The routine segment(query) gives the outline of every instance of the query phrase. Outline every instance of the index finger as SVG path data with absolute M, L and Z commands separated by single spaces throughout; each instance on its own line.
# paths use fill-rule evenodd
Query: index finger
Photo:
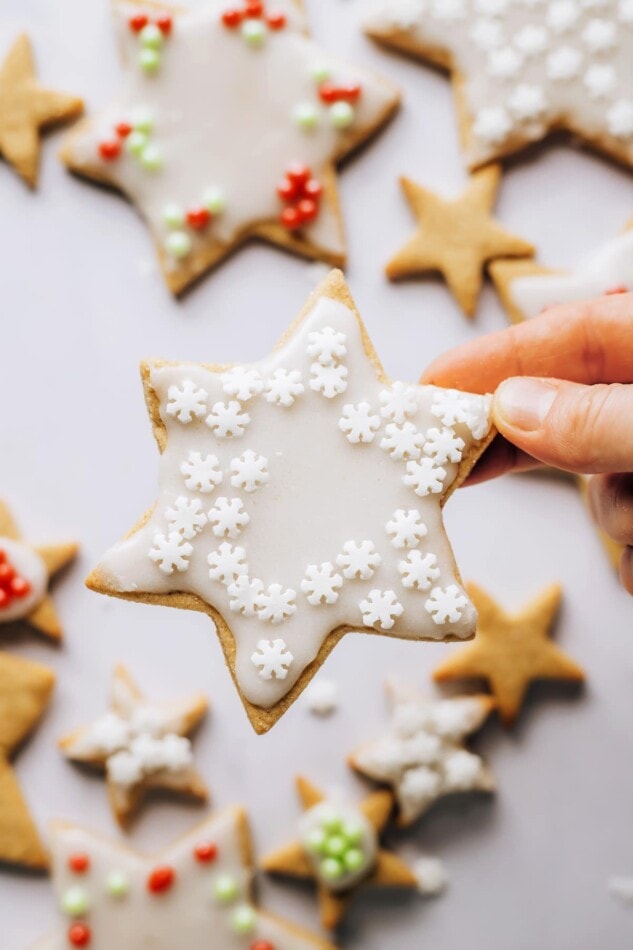
M 433 362 L 422 375 L 421 382 L 481 393 L 493 392 L 504 379 L 516 376 L 532 376 L 558 378 L 585 384 L 633 382 L 633 294 L 629 293 L 556 307 L 526 322 L 469 342 L 454 349 Z

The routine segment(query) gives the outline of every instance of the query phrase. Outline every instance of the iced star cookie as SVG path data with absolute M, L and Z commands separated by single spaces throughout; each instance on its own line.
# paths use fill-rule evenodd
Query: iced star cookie
M 51 578 L 65 567 L 77 555 L 78 545 L 71 542 L 35 547 L 23 541 L 8 508 L 0 500 L 0 625 L 21 622 L 28 625 L 51 639 L 61 640 L 63 633 L 52 599 L 47 592 Z
M 46 708 L 55 682 L 54 672 L 45 667 L 6 653 L 0 653 L 0 864 L 7 864 L 34 870 L 42 870 L 48 866 L 48 857 L 35 826 L 10 763 L 11 758 L 32 731 Z
M 51 842 L 53 884 L 61 918 L 56 930 L 36 944 L 31 950 L 70 950 L 77 947 L 88 947 L 92 950 L 138 950 L 142 947 L 154 950 L 208 950 L 211 946 L 216 950 L 335 950 L 329 943 L 259 909 L 253 902 L 251 842 L 246 814 L 235 806 L 209 819 L 156 855 L 144 855 L 106 840 L 78 826 L 57 821 L 51 828 Z
M 491 440 L 490 398 L 389 380 L 380 365 L 340 272 L 332 272 L 309 300 L 303 312 L 271 355 L 254 364 L 225 366 L 149 361 L 142 369 L 146 398 L 161 456 L 158 500 L 127 537 L 108 552 L 86 582 L 96 591 L 133 600 L 205 611 L 215 622 L 225 656 L 253 727 L 260 733 L 270 728 L 296 699 L 345 632 L 356 631 L 415 640 L 467 639 L 475 633 L 476 615 L 460 581 L 442 521 L 443 504 Z
M 495 707 L 495 700 L 483 695 L 437 700 L 425 699 L 407 685 L 391 679 L 387 685 L 392 712 L 389 730 L 381 737 L 356 750 L 349 758 L 350 765 L 360 773 L 373 780 L 392 787 L 399 807 L 399 823 L 405 827 L 420 818 L 438 799 L 451 794 L 478 791 L 491 792 L 495 790 L 494 777 L 481 758 L 465 747 L 466 739 L 481 727 Z
M 119 665 L 114 672 L 111 697 L 111 710 L 93 723 L 60 739 L 60 747 L 68 759 L 95 767 L 105 772 L 110 802 L 117 820 L 124 826 L 147 794 L 153 790 L 167 790 L 203 802 L 208 799 L 207 789 L 194 764 L 192 746 L 189 736 L 205 715 L 208 707 L 206 698 L 201 694 L 177 701 L 157 703 L 146 700 L 125 668 Z
M 386 265 L 387 276 L 393 280 L 436 272 L 441 274 L 466 316 L 474 317 L 486 267 L 499 258 L 532 256 L 535 248 L 523 239 L 505 231 L 493 217 L 492 212 L 501 177 L 501 166 L 490 166 L 473 174 L 465 192 L 458 199 L 448 200 L 406 178 L 400 179 L 404 195 L 417 221 L 417 232 Z
M 337 795 L 328 796 L 303 778 L 298 778 L 297 787 L 304 812 L 299 823 L 297 840 L 263 859 L 262 868 L 267 872 L 288 877 L 314 881 L 317 886 L 322 926 L 331 931 L 339 925 L 353 896 L 359 889 L 370 886 L 418 889 L 419 884 L 413 870 L 394 854 L 381 848 L 380 837 L 388 822 L 393 806 L 392 796 L 386 792 L 378 792 L 368 797 L 358 806 Z
M 510 727 L 518 716 L 531 682 L 545 679 L 579 684 L 585 680 L 585 672 L 550 640 L 549 633 L 560 605 L 562 591 L 558 585 L 552 585 L 515 615 L 507 614 L 485 591 L 473 584 L 468 584 L 468 591 L 479 612 L 479 623 L 475 640 L 467 647 L 450 655 L 434 672 L 434 679 L 439 683 L 477 679 L 488 682 L 502 721 Z
M 48 127 L 77 117 L 83 112 L 83 103 L 80 98 L 51 90 L 40 85 L 36 77 L 30 41 L 26 35 L 21 35 L 15 40 L 0 68 L 0 153 L 30 187 L 35 187 L 38 179 L 40 151 L 40 132 Z
M 633 5 L 631 0 L 374 0 L 365 26 L 370 36 L 389 46 L 420 57 L 451 72 L 455 89 L 462 137 L 468 167 L 477 167 L 515 152 L 557 130 L 566 130 L 600 151 L 630 166 L 633 162 Z
M 345 245 L 337 192 L 335 164 L 373 135 L 397 108 L 399 96 L 394 87 L 366 70 L 345 63 L 316 45 L 306 34 L 306 22 L 300 0 L 211 0 L 200 10 L 179 14 L 155 6 L 132 5 L 114 0 L 114 12 L 125 65 L 123 92 L 100 113 L 83 124 L 69 139 L 62 157 L 71 170 L 122 190 L 138 208 L 150 228 L 166 282 L 178 294 L 247 239 L 260 238 L 307 257 L 341 265 L 345 259 Z M 207 89 L 219 90 L 217 95 L 207 96 Z

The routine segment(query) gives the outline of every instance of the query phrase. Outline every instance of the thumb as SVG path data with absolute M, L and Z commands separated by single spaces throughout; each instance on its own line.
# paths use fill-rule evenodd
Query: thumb
M 546 464 L 564 470 L 577 473 L 633 472 L 633 385 L 612 384 L 586 386 L 559 380 L 516 376 L 503 382 L 496 391 L 493 403 L 493 415 L 496 426 L 504 437 L 524 452 Z

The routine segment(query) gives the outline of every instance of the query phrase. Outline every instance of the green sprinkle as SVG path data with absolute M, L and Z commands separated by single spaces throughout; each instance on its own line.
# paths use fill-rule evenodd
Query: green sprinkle
M 360 849 L 354 848 L 350 848 L 345 854 L 343 858 L 346 870 L 350 872 L 355 872 L 360 870 L 363 866 L 365 862 L 365 858 L 363 853 Z
M 158 70 L 161 62 L 161 57 L 158 50 L 149 48 L 143 48 L 139 55 L 139 63 L 144 72 L 152 74 Z
M 140 32 L 139 37 L 142 47 L 153 50 L 160 50 L 164 44 L 164 38 L 160 29 L 154 24 L 147 24 Z
M 233 930 L 239 935 L 250 934 L 254 930 L 256 922 L 256 911 L 249 905 L 241 905 L 235 909 L 231 915 L 231 925 Z
M 137 132 L 152 133 L 154 126 L 154 120 L 153 115 L 148 111 L 144 110 L 135 111 L 132 124 Z
M 314 105 L 307 103 L 303 103 L 296 107 L 294 111 L 294 119 L 297 125 L 304 131 L 312 131 L 318 126 L 319 120 L 319 111 Z
M 327 840 L 325 846 L 325 853 L 329 856 L 338 858 L 342 856 L 347 849 L 347 841 L 340 835 L 332 835 Z
M 205 190 L 203 197 L 203 204 L 210 213 L 215 215 L 220 214 L 226 209 L 226 198 L 222 190 L 216 187 L 212 187 Z
M 329 109 L 330 120 L 333 126 L 338 129 L 346 129 L 352 124 L 355 118 L 355 111 L 353 107 L 350 103 L 344 101 L 340 101 L 333 104 Z
M 322 827 L 329 833 L 337 833 L 342 830 L 344 823 L 339 814 L 336 811 L 332 810 L 331 811 L 324 813 L 322 817 Z
M 66 890 L 61 899 L 61 910 L 67 915 L 73 917 L 78 917 L 83 915 L 89 910 L 89 903 L 87 895 L 83 887 L 74 886 Z
M 146 133 L 137 129 L 135 129 L 128 137 L 126 141 L 126 149 L 132 154 L 137 156 L 141 154 L 148 144 L 148 137 Z
M 241 31 L 243 37 L 250 46 L 257 47 L 262 46 L 266 38 L 267 31 L 265 26 L 259 19 L 245 19 L 242 24 Z
M 321 829 L 315 828 L 306 835 L 305 842 L 305 846 L 309 852 L 318 854 L 323 852 L 325 849 L 327 838 L 325 832 Z
M 106 891 L 111 897 L 120 899 L 126 896 L 129 891 L 129 881 L 126 875 L 122 871 L 114 870 L 108 873 L 106 880 Z
M 359 822 L 349 821 L 344 824 L 342 833 L 348 843 L 353 845 L 358 843 L 362 840 L 363 834 L 363 827 Z
M 314 81 L 320 84 L 329 79 L 331 75 L 331 71 L 329 67 L 322 63 L 318 63 L 310 69 L 310 74 Z
M 341 863 L 334 858 L 330 857 L 323 860 L 320 865 L 320 870 L 322 877 L 326 880 L 335 881 L 344 875 L 344 869 Z
M 169 254 L 176 260 L 180 260 L 188 256 L 192 248 L 192 242 L 190 237 L 185 231 L 174 231 L 167 236 L 166 243 L 166 247 Z
M 164 206 L 162 212 L 162 217 L 163 221 L 168 228 L 183 228 L 185 221 L 185 214 L 180 206 L 172 203 Z
M 150 171 L 155 171 L 160 169 L 163 164 L 163 159 L 162 154 L 156 146 L 148 143 L 142 150 L 139 156 L 140 162 L 143 168 Z
M 213 895 L 218 902 L 223 903 L 229 903 L 235 899 L 238 893 L 238 885 L 236 880 L 232 875 L 226 874 L 222 874 L 217 877 L 213 884 Z

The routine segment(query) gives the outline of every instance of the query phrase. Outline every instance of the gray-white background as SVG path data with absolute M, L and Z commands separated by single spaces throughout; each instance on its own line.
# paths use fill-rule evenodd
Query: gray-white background
M 255 359 L 268 351 L 303 303 L 318 275 L 309 265 L 267 247 L 249 247 L 218 270 L 180 304 L 169 298 L 154 265 L 152 248 L 145 228 L 126 202 L 69 176 L 56 159 L 59 136 L 47 139 L 39 192 L 32 196 L 5 165 L 0 164 L 0 488 L 30 540 L 79 537 L 83 554 L 54 592 L 68 634 L 61 650 L 31 635 L 5 638 L 6 648 L 52 665 L 59 681 L 49 713 L 16 764 L 19 776 L 40 828 L 53 816 L 70 818 L 117 836 L 101 778 L 89 779 L 63 761 L 54 744 L 60 734 L 103 712 L 114 662 L 124 661 L 151 697 L 205 689 L 214 711 L 196 739 L 197 758 L 218 806 L 239 800 L 249 808 L 260 854 L 291 837 L 298 810 L 292 783 L 297 772 L 362 795 L 368 788 L 345 768 L 345 754 L 385 726 L 384 674 L 399 672 L 430 692 L 429 672 L 449 648 L 351 636 L 336 650 L 323 672 L 341 685 L 341 710 L 326 723 L 313 719 L 299 703 L 267 737 L 256 738 L 249 727 L 206 616 L 108 601 L 84 589 L 82 580 L 103 550 L 131 526 L 153 497 L 157 460 L 138 377 L 138 361 L 149 356 L 220 362 Z M 633 940 L 633 914 L 607 896 L 607 877 L 633 871 L 633 604 L 619 587 L 571 484 L 554 478 L 509 478 L 492 486 L 461 491 L 449 504 L 446 518 L 463 572 L 516 609 L 551 580 L 563 581 L 567 597 L 557 633 L 559 643 L 589 670 L 588 690 L 579 698 L 554 690 L 539 691 L 513 734 L 492 723 L 476 743 L 499 777 L 498 798 L 439 808 L 408 834 L 391 839 L 402 854 L 435 853 L 447 861 L 452 885 L 444 898 L 358 899 L 340 941 L 348 950 L 454 950 L 461 946 L 491 950 L 624 950 Z M 394 378 L 416 380 L 428 360 L 460 341 L 505 325 L 492 289 L 485 292 L 476 321 L 468 325 L 440 283 L 387 284 L 381 266 L 411 233 L 412 221 L 396 184 L 400 172 L 450 194 L 464 187 L 449 82 L 427 68 L 375 49 L 358 29 L 362 0 L 313 0 L 309 5 L 315 36 L 326 45 L 390 75 L 404 90 L 404 108 L 390 127 L 340 177 L 349 241 L 349 281 L 384 365 Z M 618 231 L 633 213 L 631 177 L 607 163 L 566 146 L 541 150 L 506 173 L 497 210 L 504 224 L 534 241 L 547 265 L 566 266 Z M 90 110 L 104 103 L 120 77 L 105 0 L 3 0 L 0 12 L 0 54 L 20 28 L 27 28 L 34 41 L 40 75 L 51 86 L 84 94 Z M 0 878 L 0 944 L 4 950 L 22 950 L 57 919 L 47 880 L 3 872 Z M 157 848 L 201 818 L 203 811 L 166 801 L 146 808 L 129 838 L 139 848 Z M 317 929 L 316 905 L 310 891 L 262 881 L 261 896 L 268 907 Z

